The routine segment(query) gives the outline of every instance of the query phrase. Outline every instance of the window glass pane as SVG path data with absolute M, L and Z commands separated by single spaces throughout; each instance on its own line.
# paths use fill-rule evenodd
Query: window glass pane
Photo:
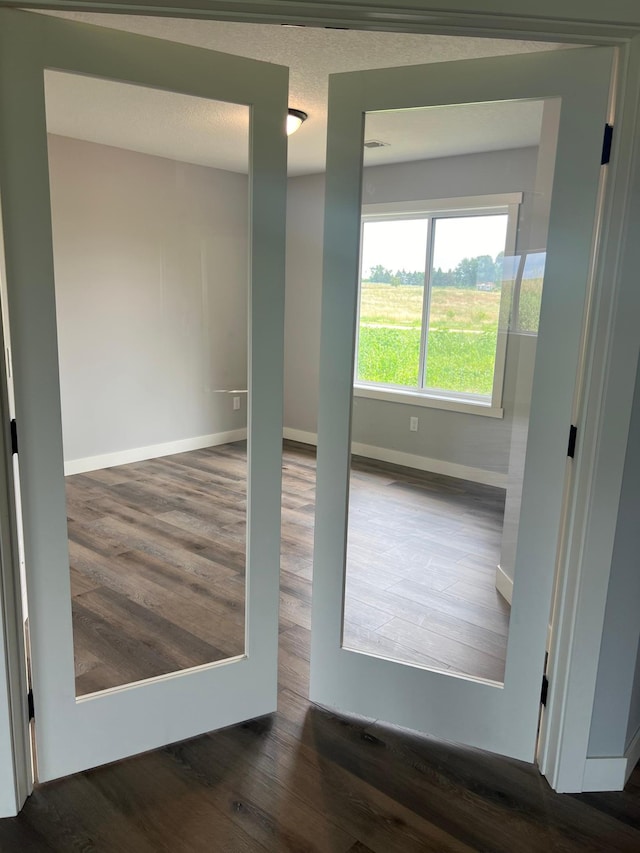
M 426 357 L 425 387 L 465 394 L 475 394 L 490 397 L 493 385 L 501 295 L 502 271 L 508 216 L 504 214 L 440 218 L 434 220 L 434 232 Z
M 514 318 L 514 325 L 520 333 L 532 333 L 537 334 L 538 328 L 542 294 L 542 287 L 546 258 L 546 252 L 527 252 L 522 265 L 522 274 L 517 301 L 517 314 Z
M 363 227 L 357 368 L 357 381 L 381 383 L 398 386 L 417 387 L 419 379 L 420 352 L 428 226 L 430 220 L 424 219 L 365 221 Z

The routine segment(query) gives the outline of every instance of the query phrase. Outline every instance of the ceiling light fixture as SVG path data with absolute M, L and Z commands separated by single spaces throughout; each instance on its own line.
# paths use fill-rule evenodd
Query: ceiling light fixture
M 306 112 L 296 109 L 289 108 L 287 116 L 286 131 L 288 137 L 299 129 L 302 124 L 308 117 Z

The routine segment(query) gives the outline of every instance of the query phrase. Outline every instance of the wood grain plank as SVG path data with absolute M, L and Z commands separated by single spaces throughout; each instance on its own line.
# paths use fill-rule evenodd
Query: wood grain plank
M 345 639 L 348 646 L 367 653 L 483 676 L 495 672 L 494 659 L 504 659 L 508 612 L 494 591 L 495 552 L 504 500 L 503 491 L 364 460 L 354 461 L 345 615 Z M 241 653 L 243 632 L 246 469 L 245 448 L 239 445 L 205 449 L 67 478 L 70 516 L 70 549 L 76 597 L 103 586 L 151 612 L 151 620 L 168 619 L 225 656 Z M 286 445 L 283 459 L 285 489 L 283 498 L 281 632 L 310 627 L 310 583 L 315 476 L 314 457 L 303 447 Z M 85 685 L 94 689 L 100 671 L 113 677 L 114 661 L 112 656 L 101 665 L 79 653 L 76 660 Z M 468 646 L 468 662 L 461 659 Z M 156 674 L 144 669 L 144 677 Z
M 302 698 L 282 691 L 278 717 L 270 724 L 249 724 L 231 738 L 228 731 L 210 736 L 216 745 L 223 740 L 235 750 L 242 749 L 251 763 L 251 774 L 265 776 L 281 786 L 283 795 L 288 797 L 292 794 L 307 803 L 316 806 L 344 827 L 346 831 L 377 853 L 409 853 L 428 850 L 453 851 L 468 851 L 472 849 L 438 828 L 418 818 L 414 812 L 400 806 L 391 798 L 381 795 L 366 782 L 320 754 L 312 744 L 314 733 L 310 728 L 306 711 L 300 723 L 297 708 L 306 704 Z
M 310 597 L 312 529 L 297 500 L 282 514 L 287 532 L 283 544 L 283 593 L 279 663 L 279 702 L 277 714 L 36 788 L 18 818 L 0 821 L 0 851 L 34 853 L 151 853 L 258 853 L 265 850 L 328 853 L 462 853 L 473 850 L 497 853 L 636 853 L 640 848 L 640 769 L 636 770 L 623 794 L 555 795 L 534 767 L 388 726 L 367 718 L 345 716 L 308 704 L 309 648 L 308 614 Z M 121 529 L 91 530 L 94 512 L 109 514 L 118 507 L 118 498 L 97 489 L 161 476 L 164 489 L 180 472 L 196 490 L 205 482 L 242 483 L 243 447 L 183 454 L 154 462 L 150 473 L 146 462 L 81 477 L 82 498 L 74 502 L 80 520 L 73 521 L 72 557 L 80 565 L 71 572 L 77 607 L 84 607 L 78 651 L 79 682 L 90 693 L 128 669 L 123 656 L 102 661 L 97 653 L 105 629 L 124 637 L 141 615 L 139 610 L 175 600 L 196 635 L 195 608 L 201 607 L 201 619 L 230 617 L 228 629 L 237 623 L 238 588 L 243 572 L 207 558 L 203 538 L 154 517 L 158 503 L 144 510 L 119 505 Z M 348 596 L 361 599 L 362 610 L 353 609 L 354 631 L 374 633 L 377 611 L 454 640 L 499 656 L 507 630 L 492 608 L 472 602 L 480 582 L 494 583 L 484 557 L 468 556 L 460 560 L 458 596 L 448 595 L 434 578 L 415 573 L 398 581 L 402 594 L 377 587 L 364 577 L 349 579 Z M 477 524 L 479 536 L 491 534 L 497 516 L 482 507 L 482 488 L 366 464 L 357 476 L 371 487 L 370 510 L 391 490 L 399 496 L 391 502 L 403 519 L 412 516 L 408 505 L 417 495 L 421 506 L 433 506 L 432 527 L 446 537 L 446 516 L 462 497 L 464 520 L 449 531 Z M 286 445 L 284 457 L 285 490 L 290 477 L 293 495 L 313 495 L 315 454 L 308 448 Z M 154 647 L 159 658 L 184 655 L 187 649 L 175 634 L 170 648 Z M 453 561 L 435 556 L 448 583 Z M 137 549 L 125 538 L 139 526 L 142 531 Z M 129 657 L 138 665 L 144 654 L 132 648 Z M 405 476 L 410 488 L 388 488 Z M 385 532 L 393 538 L 393 525 L 386 525 Z

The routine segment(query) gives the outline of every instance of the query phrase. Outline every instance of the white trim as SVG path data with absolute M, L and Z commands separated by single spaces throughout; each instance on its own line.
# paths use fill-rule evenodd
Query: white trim
M 31 757 L 30 729 L 27 707 L 27 672 L 24 636 L 24 629 L 17 536 L 17 522 L 12 470 L 8 462 L 10 455 L 7 440 L 9 419 L 5 418 L 0 443 L 0 483 L 5 484 L 0 489 L 0 756 L 0 818 L 16 816 L 33 788 L 33 769 Z M 0 362 L 0 409 L 4 414 L 7 410 L 5 365 Z
M 638 192 L 640 185 L 640 139 L 637 134 L 640 98 L 640 38 L 621 54 L 617 96 L 622 106 L 617 117 L 611 163 L 607 171 L 607 201 L 601 216 L 602 237 L 594 288 L 594 307 L 587 339 L 583 391 L 575 422 L 579 428 L 578 452 L 573 464 L 573 482 L 565 528 L 565 543 L 558 571 L 558 588 L 552 621 L 554 642 L 549 655 L 550 694 L 540 728 L 539 759 L 541 772 L 557 792 L 580 792 L 583 788 L 597 680 L 597 672 L 616 529 L 618 501 L 621 489 L 638 358 L 638 338 L 632 318 L 639 316 L 640 295 L 636 286 L 639 246 L 631 228 L 640 208 Z
M 207 6 L 183 0 L 169 9 L 157 0 L 118 3 L 118 13 L 203 19 L 279 25 L 286 24 L 393 32 L 406 32 L 465 37 L 506 37 L 514 39 L 575 43 L 579 45 L 621 43 L 637 34 L 640 27 L 640 17 L 627 0 L 616 0 L 616 9 L 608 6 L 597 16 L 593 8 L 587 12 L 573 0 L 544 0 L 544 5 L 529 3 L 529 9 L 523 9 L 523 0 L 517 0 L 515 8 L 504 11 L 504 0 L 473 0 L 462 3 L 451 0 L 435 5 L 432 0 L 426 0 L 417 7 L 409 8 L 405 0 L 365 0 L 355 5 L 347 0 L 330 3 L 325 0 L 301 0 L 297 2 L 275 3 L 270 0 L 208 0 Z M 30 7 L 69 10 L 68 0 L 33 0 Z M 105 0 L 94 0 L 90 11 L 114 14 L 114 4 Z
M 510 606 L 512 602 L 513 590 L 513 581 L 499 565 L 496 567 L 495 586 L 496 589 Z
M 583 792 L 622 791 L 640 758 L 640 728 L 631 741 L 622 757 L 597 757 L 587 758 L 585 762 L 582 788 Z
M 548 3 L 534 16 L 532 12 L 523 14 L 519 8 L 507 13 L 496 8 L 469 11 L 468 4 L 451 4 L 447 10 L 429 8 L 429 3 L 418 9 L 407 10 L 405 3 L 400 23 L 392 0 L 382 3 L 366 2 L 357 8 L 335 3 L 330 10 L 318 2 L 292 3 L 285 12 L 274 4 L 262 0 L 256 5 L 238 3 L 233 0 L 210 0 L 208 10 L 190 8 L 187 2 L 180 11 L 172 11 L 179 17 L 194 17 L 262 23 L 305 22 L 312 25 L 348 26 L 351 22 L 359 29 L 437 33 L 455 36 L 507 36 L 518 39 L 534 38 L 579 43 L 626 43 L 638 30 L 639 15 L 628 4 L 623 13 L 618 6 L 614 13 L 602 6 L 599 20 L 592 8 L 590 20 L 586 21 L 582 10 L 568 3 L 556 4 L 553 11 Z M 549 707 L 543 718 L 541 731 L 544 738 L 554 697 L 557 697 L 557 711 L 564 719 L 547 740 L 547 766 L 541 768 L 553 787 L 557 789 L 557 776 L 553 773 L 555 763 L 568 764 L 586 755 L 585 749 L 564 750 L 564 723 L 571 727 L 572 714 L 564 711 L 569 691 L 568 676 L 566 682 L 552 690 Z M 620 219 L 615 234 L 604 238 L 603 248 L 614 254 L 620 233 L 628 230 L 623 211 L 625 191 L 621 180 L 612 194 L 615 200 L 615 212 Z M 139 0 L 138 4 L 124 3 L 120 10 L 167 15 L 166 9 L 151 0 Z M 21 629 L 7 634 L 7 654 L 14 656 L 22 643 Z M 568 669 L 571 657 L 571 648 L 560 643 L 556 657 L 557 666 Z M 633 132 L 621 126 L 616 134 L 616 149 L 621 148 L 620 141 L 633 142 Z M 97 0 L 93 11 L 113 12 L 112 8 L 103 0 Z M 567 614 L 565 609 L 559 618 L 560 625 L 566 617 L 570 633 L 576 618 Z M 50 7 L 64 8 L 64 3 L 51 0 Z M 6 574 L 10 573 L 11 566 L 2 566 Z M 627 104 L 630 113 L 633 118 L 633 104 Z M 630 93 L 635 84 L 632 79 L 628 88 Z M 376 20 L 366 19 L 373 12 Z M 626 415 L 626 398 L 622 400 Z M 28 727 L 23 732 L 28 738 Z
M 313 432 L 296 429 L 295 428 L 283 427 L 283 439 L 293 441 L 312 446 L 317 446 L 317 433 Z
M 431 458 L 357 442 L 352 442 L 352 451 L 354 455 L 362 456 L 366 458 L 398 465 L 486 485 L 507 488 L 507 475 L 501 473 Z M 317 445 L 317 434 L 300 430 L 285 427 L 283 431 L 283 438 L 311 445 Z
M 495 212 L 496 208 L 504 208 L 499 212 L 510 215 L 509 206 L 522 204 L 523 198 L 523 192 L 502 194 L 493 194 L 464 197 L 455 197 L 439 199 L 427 199 L 410 201 L 370 203 L 362 205 L 362 219 L 390 218 L 402 218 L 405 214 L 412 217 L 418 214 L 423 214 L 436 217 L 443 213 L 454 215 L 459 214 L 482 215 L 480 214 Z
M 33 768 L 27 702 L 27 669 L 24 627 L 26 614 L 23 610 L 23 599 L 21 591 L 20 547 L 19 543 L 21 527 L 18 518 L 15 470 L 9 433 L 9 423 L 14 414 L 11 382 L 9 338 L 6 313 L 6 276 L 2 220 L 0 211 L 0 286 L 1 290 L 0 343 L 0 459 L 0 818 L 16 816 L 33 789 Z
M 65 461 L 64 466 L 65 476 L 99 470 L 116 466 L 165 456 L 243 440 L 247 439 L 247 428 L 233 430 L 153 445 L 112 452 L 105 454 Z
M 625 750 L 625 757 L 627 764 L 625 771 L 625 782 L 628 780 L 631 774 L 640 760 L 640 727 Z
M 620 791 L 624 789 L 627 760 L 623 757 L 598 757 L 585 759 L 582 787 L 582 792 Z
M 474 402 L 470 399 L 466 400 L 459 400 L 448 397 L 440 397 L 428 392 L 415 391 L 408 389 L 397 389 L 390 387 L 379 388 L 357 383 L 354 387 L 354 396 L 359 397 L 379 400 L 393 403 L 431 408 L 499 419 L 504 418 L 504 409 L 500 407 L 493 407 L 488 403 Z

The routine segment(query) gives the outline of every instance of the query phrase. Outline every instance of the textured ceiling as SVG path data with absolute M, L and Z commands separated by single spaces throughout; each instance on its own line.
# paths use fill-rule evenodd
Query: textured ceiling
M 323 172 L 325 159 L 328 74 L 337 72 L 557 49 L 558 44 L 422 35 L 350 31 L 84 13 L 59 13 L 59 16 L 286 65 L 290 68 L 290 106 L 307 111 L 309 119 L 289 141 L 289 174 L 294 175 Z M 47 72 L 47 124 L 51 132 L 181 160 L 246 172 L 247 153 L 246 108 L 75 75 Z M 366 163 L 376 164 L 537 144 L 541 105 L 521 103 L 378 114 L 368 117 L 366 135 L 390 143 L 382 148 L 367 150 Z
M 53 133 L 192 163 L 239 172 L 248 173 L 249 147 L 248 137 L 249 108 L 243 105 L 230 104 L 107 80 L 54 71 L 45 71 L 47 129 Z

